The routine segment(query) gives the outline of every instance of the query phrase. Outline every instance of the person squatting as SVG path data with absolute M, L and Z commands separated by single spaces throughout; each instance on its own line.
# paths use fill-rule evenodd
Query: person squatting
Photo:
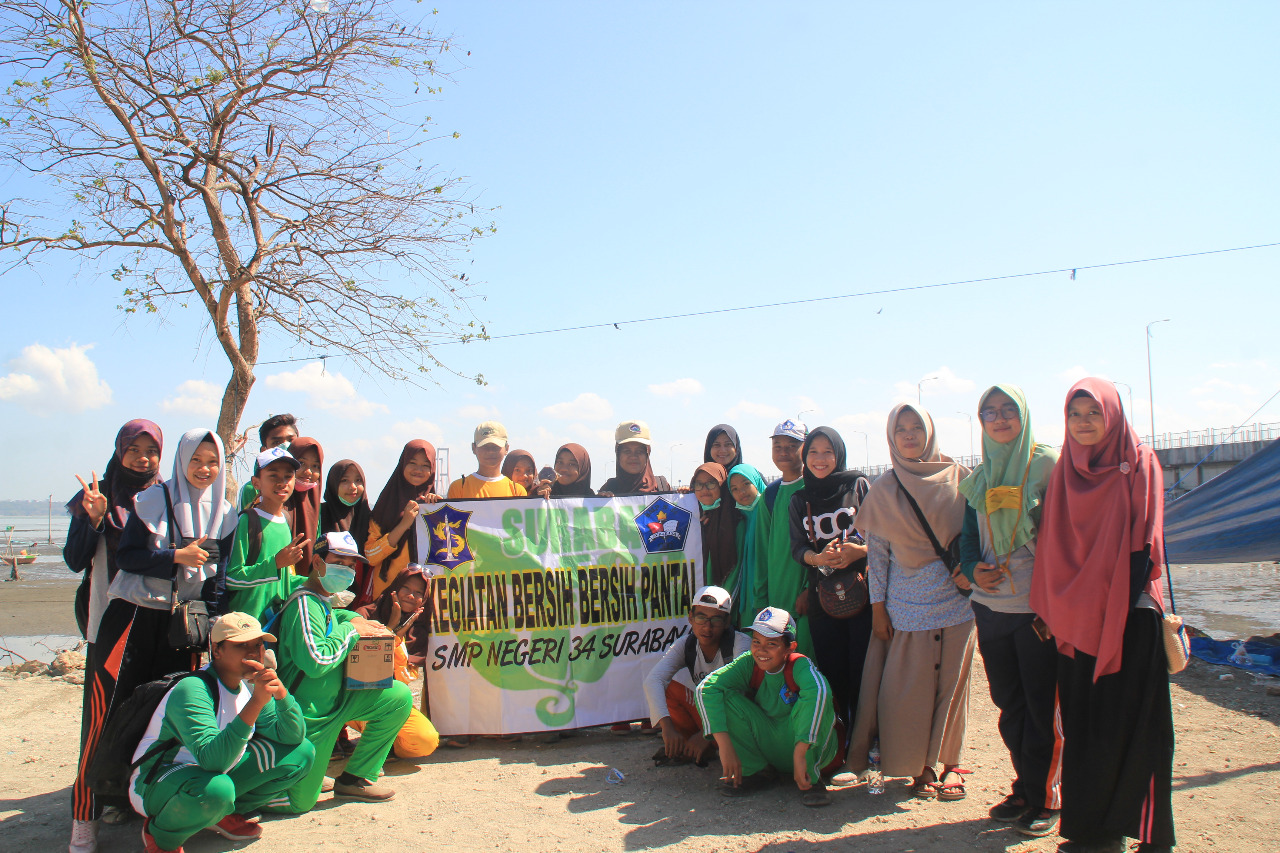
M 475 469 L 436 494 L 435 447 L 420 438 L 405 443 L 391 476 L 372 502 L 360 463 L 342 458 L 324 471 L 324 449 L 288 414 L 272 416 L 259 427 L 260 451 L 234 505 L 227 498 L 226 452 L 214 430 L 194 429 L 180 437 L 168 479 L 159 474 L 164 436 L 150 420 L 133 420 L 121 427 L 102 477 L 78 478 L 64 558 L 81 577 L 75 616 L 88 643 L 79 764 L 73 789 L 71 853 L 96 852 L 99 821 L 120 824 L 139 814 L 146 851 L 173 851 L 202 830 L 241 842 L 262 836 L 257 814 L 308 812 L 325 792 L 350 801 L 383 802 L 396 793 L 377 780 L 385 761 L 426 757 L 440 745 L 467 747 L 472 735 L 441 736 L 432 724 L 427 686 L 416 708 L 409 687 L 426 664 L 432 628 L 444 618 L 413 529 L 423 506 L 449 500 L 634 496 L 684 491 L 697 499 L 705 583 L 689 599 L 687 634 L 646 653 L 652 662 L 641 685 L 649 719 L 614 724 L 617 734 L 642 729 L 662 735 L 656 765 L 718 765 L 721 793 L 739 797 L 787 779 L 805 807 L 830 805 L 829 788 L 904 778 L 911 796 L 946 803 L 966 798 L 964 751 L 974 650 L 979 649 L 1015 779 L 989 816 L 1030 837 L 1060 834 L 1064 853 L 1114 853 L 1134 837 L 1144 853 L 1171 850 L 1175 842 L 1171 801 L 1173 726 L 1162 630 L 1163 516 L 1161 467 L 1125 418 L 1113 383 L 1092 377 L 1075 383 L 1062 405 L 1067 438 L 1060 451 L 1034 441 L 1027 398 L 1015 384 L 992 385 L 977 400 L 983 458 L 972 470 L 941 451 L 930 413 L 913 403 L 894 407 L 884 427 L 892 466 L 874 480 L 851 467 L 839 432 L 786 419 L 770 434 L 773 481 L 743 459 L 739 433 L 726 423 L 712 427 L 688 489 L 676 490 L 652 469 L 650 428 L 640 420 L 617 425 L 613 474 L 593 491 L 591 459 L 583 446 L 567 442 L 541 472 L 529 451 L 511 450 L 505 427 L 489 420 L 473 431 Z M 343 690 L 343 663 L 361 637 L 393 642 L 396 678 L 379 690 Z M 329 756 L 347 759 L 339 776 L 325 776 Z M 207 636 L 185 629 L 207 615 Z

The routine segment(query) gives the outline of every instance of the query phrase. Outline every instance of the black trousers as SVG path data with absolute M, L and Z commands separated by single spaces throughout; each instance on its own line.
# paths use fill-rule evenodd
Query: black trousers
M 86 664 L 81 734 L 81 754 L 72 794 L 73 820 L 97 820 L 102 812 L 85 780 L 107 720 L 112 710 L 127 699 L 141 685 L 172 672 L 195 669 L 200 656 L 170 648 L 168 642 L 169 610 L 150 610 L 120 599 L 111 599 L 101 621 L 95 643 L 89 646 Z
M 1060 761 L 1056 760 L 1055 705 L 1057 686 L 1057 651 L 1054 642 L 1040 640 L 1031 626 L 1035 614 L 994 612 L 980 603 L 973 602 L 978 642 L 984 662 L 992 700 L 1000 712 L 998 728 L 1010 755 L 1016 777 L 1012 786 L 1012 795 L 1020 797 L 1034 810 L 1060 808 Z
M 1128 836 L 1153 845 L 1175 845 L 1171 792 L 1174 735 L 1166 657 L 1163 645 L 1160 613 L 1145 607 L 1129 613 L 1123 640 L 1121 670 L 1093 681 L 1096 658 L 1079 652 L 1073 657 L 1058 655 L 1058 690 L 1063 732 L 1062 805 L 1060 833 L 1064 838 L 1085 842 L 1098 842 Z
M 809 626 L 814 648 L 814 662 L 830 686 L 836 712 L 851 730 L 861 685 L 864 666 L 871 633 L 872 621 L 870 604 L 858 615 L 848 619 L 833 619 L 823 612 L 815 594 L 810 597 L 808 612 Z

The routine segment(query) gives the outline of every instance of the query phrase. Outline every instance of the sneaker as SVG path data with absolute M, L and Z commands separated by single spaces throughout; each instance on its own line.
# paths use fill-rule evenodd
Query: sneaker
M 154 838 L 149 832 L 150 819 L 144 820 L 142 830 L 142 837 L 145 853 L 184 853 L 181 846 L 173 850 L 166 850 L 158 845 Z
M 612 734 L 619 735 L 628 735 L 632 733 L 632 728 L 630 723 L 616 723 L 611 726 L 610 731 Z
M 72 833 L 68 849 L 70 853 L 97 853 L 98 849 L 97 837 L 99 826 L 98 821 L 73 820 Z
M 1018 818 L 1015 822 L 1015 828 L 1022 834 L 1033 837 L 1042 837 L 1056 832 L 1059 822 L 1059 810 L 1047 809 L 1028 809 L 1025 814 Z
M 380 786 L 359 779 L 356 783 L 349 784 L 339 781 L 335 781 L 334 790 L 334 796 L 369 802 L 384 802 L 393 799 L 395 795 L 394 789 L 384 786 Z
M 994 821 L 1014 823 L 1028 813 L 1029 807 L 1025 800 L 1019 795 L 1011 794 L 989 810 L 989 815 Z
M 212 831 L 231 841 L 248 841 L 258 839 L 262 834 L 262 829 L 260 825 L 246 820 L 244 816 L 232 813 L 226 816 L 218 822 L 207 828 Z

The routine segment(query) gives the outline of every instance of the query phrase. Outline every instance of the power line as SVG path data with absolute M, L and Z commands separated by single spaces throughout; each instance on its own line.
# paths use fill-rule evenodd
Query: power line
M 1277 242 L 1162 256 L 1065 267 L 1052 269 L 916 285 L 911 285 L 845 294 L 804 298 L 769 303 L 654 316 L 645 318 L 609 321 L 565 327 L 488 336 L 486 340 L 490 341 L 609 328 L 618 329 L 622 326 L 710 316 L 839 300 L 902 293 L 1068 273 L 1074 281 L 1079 271 L 1159 262 L 1220 254 L 1255 250 L 1280 246 Z M 271 361 L 260 361 L 257 365 L 284 364 L 338 356 L 329 354 Z M 370 350 L 370 354 L 405 351 L 413 347 L 388 347 Z M 472 343 L 474 339 L 467 340 L 460 339 L 440 342 L 434 347 Z

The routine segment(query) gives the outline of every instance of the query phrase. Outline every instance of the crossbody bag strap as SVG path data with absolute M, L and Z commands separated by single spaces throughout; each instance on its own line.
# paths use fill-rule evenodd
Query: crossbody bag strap
M 892 472 L 899 489 L 906 498 L 925 532 L 937 556 L 945 562 L 947 552 L 940 544 L 933 532 L 925 516 L 915 500 L 905 488 L 898 477 L 896 471 Z
M 166 506 L 166 521 L 169 550 L 177 551 L 174 534 L 176 520 L 169 490 L 166 483 L 162 481 L 160 484 L 162 488 Z M 177 576 L 178 568 L 176 562 L 173 567 L 173 573 L 171 579 L 171 611 L 177 609 Z
M 1169 564 L 1167 553 L 1167 546 L 1162 530 L 1162 554 L 1165 560 L 1164 567 L 1164 571 L 1166 578 L 1166 582 L 1169 593 L 1169 606 L 1171 614 L 1176 614 L 1176 608 L 1174 600 L 1174 595 L 1171 580 L 1171 568 Z

